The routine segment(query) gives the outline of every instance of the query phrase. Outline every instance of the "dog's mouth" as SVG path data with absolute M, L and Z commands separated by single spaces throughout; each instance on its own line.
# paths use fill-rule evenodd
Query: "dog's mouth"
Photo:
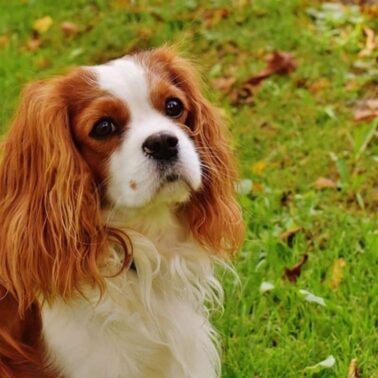
M 164 178 L 163 182 L 169 183 L 173 183 L 179 180 L 180 180 L 181 176 L 179 174 L 173 173 L 168 175 Z

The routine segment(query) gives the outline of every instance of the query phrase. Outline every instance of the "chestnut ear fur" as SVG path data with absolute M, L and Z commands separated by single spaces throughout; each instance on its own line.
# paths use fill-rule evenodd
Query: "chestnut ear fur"
M 201 158 L 203 173 L 203 185 L 202 190 L 195 194 L 183 211 L 189 222 L 193 236 L 209 251 L 227 256 L 237 251 L 244 239 L 244 225 L 240 208 L 235 199 L 235 186 L 237 175 L 234 162 L 229 145 L 229 135 L 217 110 L 204 97 L 201 92 L 200 81 L 192 65 L 189 61 L 178 56 L 174 49 L 163 47 L 147 53 L 150 69 L 162 72 L 168 71 L 169 79 L 178 87 L 182 89 L 188 98 L 191 106 L 191 113 L 188 120 L 193 131 L 193 137 Z
M 69 123 L 67 105 L 64 93 L 67 83 L 66 76 L 48 81 L 31 84 L 23 92 L 20 106 L 3 149 L 3 156 L 0 167 L 0 212 L 1 216 L 0 229 L 0 282 L 16 300 L 21 314 L 28 308 L 40 293 L 47 300 L 57 295 L 66 299 L 76 290 L 80 290 L 80 282 L 84 280 L 104 286 L 98 267 L 98 259 L 106 244 L 106 232 L 101 221 L 99 197 L 90 171 L 73 144 Z

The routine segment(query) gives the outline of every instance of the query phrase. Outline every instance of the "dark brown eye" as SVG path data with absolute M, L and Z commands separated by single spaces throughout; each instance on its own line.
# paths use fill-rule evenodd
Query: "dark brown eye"
M 165 113 L 170 117 L 174 118 L 178 118 L 182 115 L 184 108 L 182 103 L 180 99 L 176 98 L 168 98 L 165 103 Z
M 111 118 L 103 118 L 101 119 L 95 123 L 89 135 L 93 138 L 96 139 L 104 139 L 116 133 L 118 130 L 114 122 Z

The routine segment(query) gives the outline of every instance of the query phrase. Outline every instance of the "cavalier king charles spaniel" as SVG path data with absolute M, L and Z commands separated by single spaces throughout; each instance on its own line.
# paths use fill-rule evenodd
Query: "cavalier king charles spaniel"
M 220 376 L 220 356 L 218 336 L 209 320 L 209 309 L 222 303 L 222 288 L 214 273 L 214 266 L 223 262 L 240 246 L 244 230 L 240 210 L 235 198 L 235 170 L 220 116 L 200 92 L 198 80 L 190 63 L 169 48 L 165 47 L 124 57 L 101 65 L 79 67 L 65 75 L 28 85 L 23 92 L 20 105 L 2 150 L 0 179 L 0 377 L 5 378 L 57 377 L 76 378 L 211 378 Z

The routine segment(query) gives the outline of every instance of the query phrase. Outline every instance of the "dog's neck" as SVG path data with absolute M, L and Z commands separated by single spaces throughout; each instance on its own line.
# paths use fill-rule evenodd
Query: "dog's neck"
M 107 225 L 114 227 L 120 228 L 126 231 L 131 230 L 141 234 L 152 242 L 158 247 L 160 247 L 164 250 L 170 249 L 187 241 L 191 238 L 189 228 L 185 222 L 178 214 L 176 207 L 158 204 L 139 209 L 106 209 L 103 213 L 104 219 Z

